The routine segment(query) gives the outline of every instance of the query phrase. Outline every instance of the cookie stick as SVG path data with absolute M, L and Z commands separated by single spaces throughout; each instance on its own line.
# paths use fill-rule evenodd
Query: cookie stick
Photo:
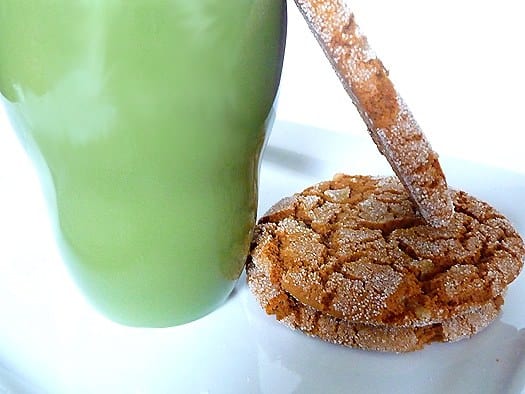
M 444 174 L 439 163 L 437 154 L 433 151 L 416 121 L 405 103 L 395 89 L 388 76 L 388 72 L 369 46 L 366 37 L 361 34 L 353 14 L 342 0 L 295 0 L 309 27 L 318 41 L 364 121 L 372 138 L 380 151 L 386 158 L 417 206 L 420 213 L 427 223 L 436 227 L 446 225 L 453 214 L 453 206 Z

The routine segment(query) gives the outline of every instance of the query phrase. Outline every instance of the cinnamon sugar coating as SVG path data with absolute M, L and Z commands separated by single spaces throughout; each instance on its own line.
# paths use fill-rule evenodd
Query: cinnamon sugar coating
M 423 327 L 448 321 L 491 302 L 498 303 L 508 284 L 516 278 L 522 268 L 525 249 L 521 238 L 508 221 L 492 207 L 460 191 L 450 191 L 454 204 L 454 214 L 447 226 L 436 228 L 425 223 L 401 183 L 395 177 L 377 178 L 373 177 L 337 175 L 332 181 L 322 182 L 280 202 L 261 218 L 256 229 L 251 255 L 254 263 L 277 291 L 287 293 L 299 302 L 332 317 L 355 323 L 396 327 Z
M 276 289 L 265 275 L 250 261 L 246 267 L 248 284 L 263 309 L 270 315 L 275 315 L 278 320 L 292 329 L 298 329 L 309 335 L 337 344 L 368 350 L 398 352 L 408 352 L 421 349 L 427 344 L 434 342 L 452 342 L 467 338 L 477 333 L 490 324 L 498 315 L 501 304 L 499 299 L 490 301 L 477 307 L 469 309 L 458 315 L 441 322 L 419 327 L 378 326 L 351 322 L 328 315 L 298 301 L 282 290 Z
M 453 212 L 452 200 L 448 192 L 446 180 L 438 160 L 438 155 L 434 152 L 407 106 L 398 93 L 388 76 L 388 72 L 381 61 L 371 49 L 365 36 L 361 33 L 353 15 L 343 0 L 295 0 L 309 27 L 321 46 L 347 92 L 356 106 L 380 152 L 384 155 L 418 207 L 424 220 L 436 227 L 446 225 Z

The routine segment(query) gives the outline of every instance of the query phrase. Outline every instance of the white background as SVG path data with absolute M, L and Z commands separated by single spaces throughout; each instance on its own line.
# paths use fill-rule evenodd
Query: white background
M 525 173 L 525 160 L 522 142 L 525 131 L 525 57 L 524 53 L 525 23 L 521 0 L 486 1 L 448 0 L 433 2 L 410 0 L 354 0 L 349 2 L 363 33 L 369 38 L 369 43 L 386 66 L 401 95 L 408 104 L 437 153 L 460 157 Z M 278 113 L 279 118 L 332 130 L 363 135 L 366 130 L 347 96 L 292 1 L 289 1 L 289 36 Z

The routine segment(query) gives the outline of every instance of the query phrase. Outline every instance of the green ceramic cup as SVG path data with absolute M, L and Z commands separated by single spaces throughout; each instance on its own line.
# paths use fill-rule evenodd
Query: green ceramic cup
M 127 325 L 153 327 L 171 326 L 194 320 L 214 310 L 228 297 L 242 269 L 248 250 L 256 213 L 259 161 L 271 121 L 272 110 L 282 67 L 286 20 L 286 0 L 1 0 L 0 5 L 0 94 L 14 128 L 36 165 L 55 225 L 58 243 L 73 278 L 91 303 L 110 319 Z

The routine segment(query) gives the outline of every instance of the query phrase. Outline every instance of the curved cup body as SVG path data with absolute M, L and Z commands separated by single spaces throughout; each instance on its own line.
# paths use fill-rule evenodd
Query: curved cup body
M 37 168 L 56 228 L 57 240 L 71 274 L 88 299 L 108 318 L 127 325 L 160 327 L 181 324 L 204 315 L 218 307 L 230 293 L 242 269 L 247 254 L 256 213 L 259 161 L 271 121 L 271 115 L 282 66 L 286 19 L 284 0 L 140 0 L 118 1 L 96 0 L 2 0 L 0 7 L 0 93 L 14 128 Z

